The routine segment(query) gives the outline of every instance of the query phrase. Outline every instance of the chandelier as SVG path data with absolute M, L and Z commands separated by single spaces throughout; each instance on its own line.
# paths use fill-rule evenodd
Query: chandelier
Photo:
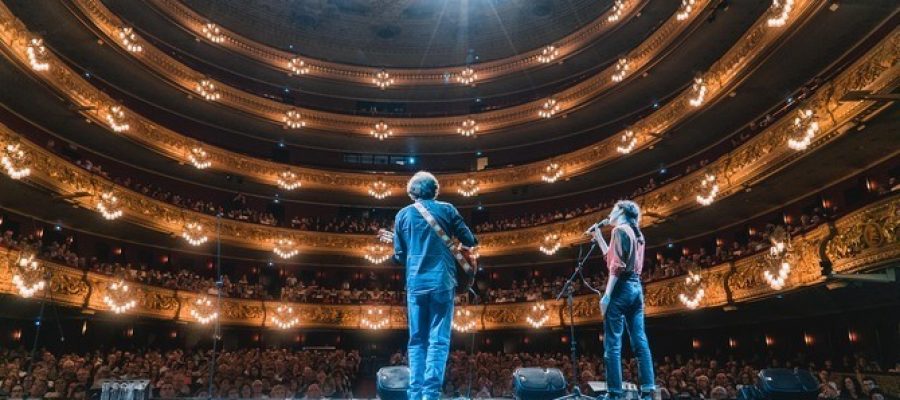
M 618 153 L 625 154 L 629 154 L 635 147 L 637 143 L 637 139 L 635 135 L 634 131 L 629 129 L 625 131 L 622 135 L 620 139 L 621 143 L 616 149 Z
M 21 179 L 30 175 L 31 171 L 30 167 L 28 166 L 30 158 L 26 152 L 21 148 L 21 144 L 17 143 L 9 143 L 5 146 L 3 155 L 0 161 L 5 171 L 11 178 L 16 180 Z
M 293 307 L 285 304 L 280 304 L 276 309 L 274 314 L 271 319 L 274 324 L 281 329 L 289 329 L 299 324 L 299 317 L 295 315 Z
M 298 57 L 293 57 L 288 63 L 288 68 L 292 73 L 294 75 L 303 75 L 308 74 L 310 70 L 308 65 L 303 60 Z
M 100 194 L 97 205 L 97 209 L 106 220 L 115 220 L 123 215 L 123 211 L 119 204 L 119 200 L 111 190 L 109 191 L 105 191 Z
M 703 206 L 707 206 L 713 203 L 719 192 L 719 187 L 717 183 L 715 175 L 707 173 L 701 182 L 701 194 L 696 195 L 696 201 Z
M 194 246 L 198 246 L 207 242 L 209 237 L 204 233 L 204 227 L 200 223 L 196 222 L 188 222 L 183 226 L 182 236 L 190 245 Z
M 478 131 L 479 127 L 476 121 L 472 118 L 468 118 L 463 121 L 457 129 L 458 133 L 466 137 L 470 137 L 475 135 Z
M 130 125 L 127 122 L 125 112 L 123 107 L 118 105 L 113 105 L 108 107 L 106 116 L 106 120 L 112 130 L 117 133 L 127 131 L 130 129 Z
M 538 249 L 543 253 L 547 255 L 552 255 L 556 253 L 561 247 L 561 236 L 557 233 L 549 233 L 544 236 Z
M 190 311 L 190 315 L 194 318 L 201 324 L 205 325 L 215 320 L 220 316 L 216 306 L 210 298 L 204 295 L 197 298 L 194 302 L 193 306 Z
M 553 183 L 563 176 L 564 172 L 562 168 L 559 163 L 555 162 L 550 162 L 544 169 L 544 171 L 541 176 L 542 181 L 548 183 Z
M 459 187 L 457 190 L 459 194 L 465 197 L 470 197 L 475 196 L 479 193 L 480 189 L 479 185 L 477 180 L 473 178 L 466 178 L 460 182 Z
M 390 74 L 384 70 L 380 70 L 373 78 L 373 83 L 377 86 L 382 90 L 390 86 L 394 83 L 394 79 L 390 77 Z
M 391 252 L 390 247 L 380 243 L 367 246 L 364 258 L 368 261 L 373 264 L 381 264 L 391 258 Z
M 389 318 L 385 315 L 384 310 L 380 309 L 373 308 L 369 308 L 366 312 L 364 317 L 361 320 L 361 324 L 364 328 L 373 330 L 377 330 L 382 329 L 388 326 L 389 322 Z
M 793 133 L 788 139 L 788 146 L 792 149 L 799 151 L 805 150 L 811 143 L 816 134 L 819 130 L 818 122 L 815 113 L 810 109 L 803 109 L 798 112 L 798 116 L 794 119 L 792 129 Z
M 684 286 L 685 291 L 679 294 L 679 299 L 688 309 L 696 309 L 699 305 L 705 295 L 705 291 L 702 285 L 702 278 L 700 272 L 688 271 L 688 275 L 685 279 Z
M 225 36 L 221 29 L 217 24 L 211 22 L 205 24 L 202 29 L 204 36 L 210 41 L 214 43 L 221 43 L 225 41 Z
M 286 129 L 299 129 L 305 126 L 306 122 L 304 121 L 300 112 L 294 109 L 286 111 L 283 117 L 283 127 Z
M 302 186 L 302 183 L 298 175 L 294 172 L 289 169 L 279 172 L 277 179 L 277 185 L 281 188 L 285 190 L 291 191 L 296 189 Z
M 374 129 L 371 129 L 370 132 L 371 135 L 379 140 L 383 140 L 388 137 L 393 136 L 393 131 L 389 128 L 388 124 L 383 121 L 379 121 L 379 122 L 375 124 Z
M 679 10 L 676 15 L 676 20 L 681 21 L 686 20 L 690 15 L 697 0 L 683 0 Z
M 211 80 L 207 79 L 203 79 L 198 82 L 195 88 L 196 92 L 202 96 L 205 100 L 210 101 L 215 101 L 220 99 L 221 94 L 215 84 Z
M 131 287 L 123 280 L 121 279 L 117 281 L 110 283 L 107 288 L 107 291 L 103 298 L 104 303 L 115 313 L 119 314 L 123 313 L 137 306 L 137 300 L 134 299 L 129 292 Z
M 131 27 L 123 27 L 118 28 L 118 36 L 121 43 L 124 48 L 129 52 L 133 53 L 137 53 L 142 52 L 143 48 L 138 42 L 137 37 L 135 33 Z
M 389 185 L 380 178 L 375 181 L 369 184 L 368 190 L 368 194 L 379 200 L 383 199 L 391 194 L 390 188 L 387 186 Z
M 547 45 L 542 49 L 541 54 L 537 56 L 537 60 L 541 63 L 547 64 L 553 61 L 557 58 L 559 54 L 559 50 L 555 46 L 551 45 Z
M 552 118 L 561 108 L 557 100 L 553 98 L 549 98 L 543 103 L 541 108 L 539 111 L 539 117 L 547 119 Z
M 691 87 L 691 91 L 692 95 L 688 100 L 689 104 L 694 107 L 698 107 L 704 102 L 707 91 L 707 86 L 704 82 L 703 78 L 699 77 L 695 77 L 694 82 Z
M 211 158 L 205 150 L 200 147 L 193 147 L 190 151 L 188 158 L 192 165 L 198 169 L 205 169 L 211 167 Z
M 784 286 L 791 271 L 791 259 L 793 255 L 790 234 L 781 226 L 777 226 L 770 235 L 771 245 L 765 259 L 768 267 L 763 269 L 763 277 L 772 289 L 777 290 L 781 290 Z
M 12 281 L 18 292 L 23 298 L 30 298 L 37 292 L 44 289 L 46 284 L 44 268 L 35 257 L 34 253 L 26 254 L 22 252 L 15 264 L 13 274 Z
M 773 0 L 770 10 L 770 12 L 774 15 L 767 20 L 768 27 L 781 27 L 785 25 L 789 17 L 794 5 L 794 0 Z
M 474 69 L 470 67 L 466 67 L 457 74 L 456 78 L 459 83 L 463 85 L 468 85 L 472 84 L 477 80 L 478 76 Z
M 615 22 L 619 20 L 623 14 L 625 6 L 625 0 L 615 0 L 612 6 L 612 13 L 607 17 L 608 22 Z
M 292 239 L 282 238 L 277 239 L 273 248 L 273 252 L 280 257 L 285 259 L 291 258 L 295 256 L 299 253 L 299 249 L 295 242 Z
M 543 302 L 538 302 L 531 307 L 530 313 L 526 316 L 526 320 L 533 328 L 538 329 L 544 326 L 549 320 L 549 313 L 546 306 Z
M 613 82 L 621 82 L 627 74 L 630 69 L 630 64 L 626 58 L 620 58 L 616 63 L 615 68 L 615 72 L 611 78 Z
M 49 53 L 45 46 L 42 39 L 34 38 L 29 41 L 26 50 L 27 56 L 32 69 L 40 72 L 49 70 L 50 65 L 49 62 Z
M 457 307 L 454 313 L 454 317 L 452 321 L 452 329 L 462 333 L 470 332 L 476 328 L 477 324 L 475 317 L 468 307 Z

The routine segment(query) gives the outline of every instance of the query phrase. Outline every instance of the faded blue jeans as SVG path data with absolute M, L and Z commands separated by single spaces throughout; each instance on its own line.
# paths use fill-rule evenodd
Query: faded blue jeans
M 410 338 L 408 344 L 408 355 L 410 371 L 410 382 L 408 392 L 408 400 L 419 400 L 425 398 L 429 400 L 435 400 L 440 398 L 444 380 L 445 368 L 449 353 L 452 320 L 454 307 L 454 290 L 442 290 L 419 294 L 407 294 L 408 322 Z
M 652 357 L 644 325 L 644 302 L 643 293 L 639 276 L 632 273 L 623 273 L 614 286 L 604 320 L 604 358 L 606 369 L 606 379 L 610 395 L 615 396 L 623 394 L 621 355 L 623 330 L 627 329 L 631 347 L 638 360 L 638 368 L 640 383 L 640 391 L 645 392 L 655 391 L 655 382 Z

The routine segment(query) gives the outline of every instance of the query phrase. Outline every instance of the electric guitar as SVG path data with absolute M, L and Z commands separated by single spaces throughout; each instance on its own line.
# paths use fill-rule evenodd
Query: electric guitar
M 478 291 L 475 282 L 478 270 L 477 261 L 477 249 L 465 246 L 459 243 L 453 245 L 448 247 L 457 262 L 457 276 L 466 276 L 463 286 L 466 291 Z M 379 240 L 385 243 L 393 243 L 394 237 L 394 232 L 386 229 L 379 229 L 377 236 Z

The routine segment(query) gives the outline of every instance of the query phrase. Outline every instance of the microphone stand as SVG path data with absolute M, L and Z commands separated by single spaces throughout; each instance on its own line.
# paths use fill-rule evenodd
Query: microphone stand
M 574 385 L 573 391 L 568 395 L 560 397 L 556 400 L 578 399 L 584 397 L 588 397 L 582 394 L 579 382 L 578 358 L 577 347 L 575 332 L 574 309 L 574 289 L 573 285 L 577 277 L 588 287 L 596 292 L 586 281 L 583 275 L 583 267 L 593 252 L 597 247 L 597 243 L 592 240 L 590 249 L 582 258 L 583 247 L 579 245 L 579 250 L 578 261 L 575 269 L 572 274 L 564 284 L 563 288 L 556 297 L 557 302 L 565 295 L 566 296 L 570 319 L 569 327 L 570 345 Z

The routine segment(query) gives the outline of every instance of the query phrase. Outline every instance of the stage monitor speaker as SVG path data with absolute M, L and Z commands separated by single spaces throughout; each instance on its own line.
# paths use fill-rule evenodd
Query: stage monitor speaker
M 565 395 L 567 387 L 565 379 L 561 371 L 555 368 L 548 369 L 540 368 L 517 368 L 513 374 L 513 386 L 515 399 L 520 400 L 551 400 Z
M 779 369 L 765 369 L 759 372 L 756 388 L 758 396 L 762 399 L 771 400 L 815 400 L 818 396 L 818 381 L 809 370 Z
M 378 369 L 376 380 L 376 386 L 378 397 L 383 400 L 407 400 L 407 389 L 409 388 L 410 374 L 410 369 L 406 366 L 391 366 Z

